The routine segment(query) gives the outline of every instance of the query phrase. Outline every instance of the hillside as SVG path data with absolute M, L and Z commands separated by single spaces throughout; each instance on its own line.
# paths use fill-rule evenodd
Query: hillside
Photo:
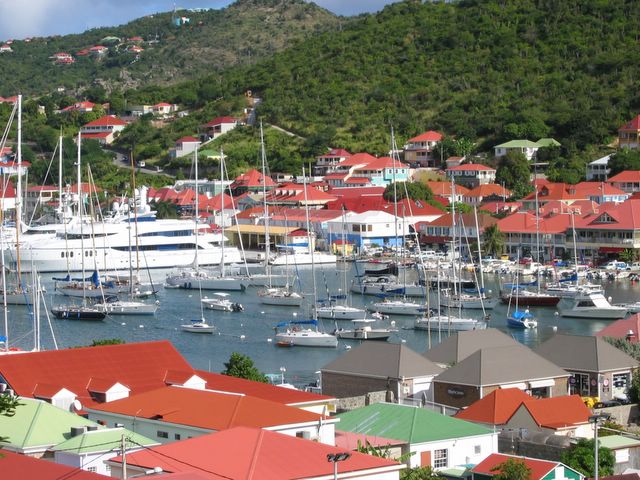
M 422 3 L 416 0 L 390 5 L 378 14 L 362 16 L 346 24 L 341 31 L 318 35 L 252 66 L 232 68 L 195 82 L 175 86 L 163 92 L 170 96 L 189 89 L 199 98 L 232 97 L 250 89 L 264 100 L 260 112 L 270 122 L 305 136 L 317 136 L 336 146 L 381 152 L 388 151 L 390 125 L 394 125 L 402 140 L 430 128 L 484 142 L 485 147 L 507 139 L 553 136 L 574 152 L 590 145 L 607 144 L 618 126 L 640 110 L 640 93 L 635 85 L 640 72 L 640 44 L 636 38 L 640 13 L 630 1 L 569 0 L 561 2 L 546 0 L 469 0 L 452 3 Z
M 335 30 L 344 20 L 315 5 L 298 0 L 238 0 L 227 8 L 197 12 L 188 10 L 151 15 L 121 26 L 93 29 L 81 34 L 13 41 L 11 45 L 13 52 L 0 53 L 0 95 L 9 96 L 19 92 L 40 95 L 51 92 L 62 86 L 72 93 L 80 87 L 97 84 L 104 86 L 108 90 L 133 88 L 145 85 L 161 85 L 199 77 L 216 70 L 236 65 L 252 64 L 319 32 Z M 71 53 L 75 62 L 70 64 L 56 64 L 51 56 L 58 52 Z M 79 55 L 82 51 L 99 44 L 109 48 L 104 55 L 91 54 Z M 181 17 L 189 18 L 189 22 L 177 27 L 174 20 Z M 141 47 L 143 51 L 135 53 L 135 47 Z M 128 40 L 140 36 L 142 41 Z

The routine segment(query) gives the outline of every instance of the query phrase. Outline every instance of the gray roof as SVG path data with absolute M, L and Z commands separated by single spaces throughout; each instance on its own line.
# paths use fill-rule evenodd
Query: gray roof
M 439 344 L 423 353 L 424 357 L 439 364 L 446 365 L 451 365 L 459 362 L 480 349 L 501 346 L 517 345 L 519 343 L 511 337 L 494 328 L 482 330 L 461 331 L 452 335 Z
M 437 377 L 435 381 L 464 385 L 481 386 L 488 386 L 570 376 L 567 372 L 551 362 L 538 355 L 524 345 L 517 344 L 515 345 L 480 349 L 456 365 L 451 367 Z
M 639 362 L 632 357 L 610 344 L 600 337 L 557 334 L 533 350 L 548 360 L 565 369 L 593 372 L 602 372 L 627 368 L 635 368 L 639 366 Z
M 439 374 L 443 369 L 402 344 L 398 344 L 371 342 L 365 342 L 359 346 L 347 352 L 322 368 L 322 372 L 335 372 L 347 374 L 389 378 L 411 378 Z

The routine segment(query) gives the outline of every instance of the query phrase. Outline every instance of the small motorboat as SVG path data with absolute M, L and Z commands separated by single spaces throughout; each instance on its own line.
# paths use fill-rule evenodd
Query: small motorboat
M 201 301 L 204 306 L 208 309 L 221 311 L 232 312 L 240 312 L 244 310 L 243 306 L 240 303 L 234 302 L 228 299 L 228 294 L 219 292 L 215 293 L 216 297 L 210 298 L 205 297 Z
M 518 287 L 519 288 L 514 288 L 509 292 L 504 292 L 501 296 L 501 300 L 503 304 L 509 304 L 513 301 L 514 304 L 516 296 L 520 305 L 531 306 L 556 306 L 560 301 L 560 296 L 542 292 L 537 292 Z
M 106 318 L 106 313 L 95 308 L 86 306 L 65 306 L 52 307 L 51 313 L 58 319 L 81 320 L 102 320 Z
M 522 311 L 520 310 L 516 310 L 511 314 L 507 316 L 507 323 L 509 327 L 518 328 L 536 328 L 538 324 L 533 315 L 527 310 Z
M 619 319 L 626 316 L 628 309 L 624 306 L 617 306 L 611 305 L 610 301 L 601 293 L 592 293 L 576 297 L 572 308 L 560 311 L 563 317 L 568 317 L 594 319 Z
M 375 328 L 367 325 L 375 320 L 368 320 L 364 319 L 362 320 L 353 320 L 353 328 L 336 328 L 334 335 L 339 338 L 353 340 L 369 340 L 386 341 L 393 333 L 397 331 L 396 329 L 384 328 Z
M 215 326 L 205 323 L 207 322 L 203 319 L 199 320 L 192 320 L 190 324 L 185 324 L 181 325 L 182 330 L 187 332 L 196 333 L 201 333 L 212 334 L 215 330 Z

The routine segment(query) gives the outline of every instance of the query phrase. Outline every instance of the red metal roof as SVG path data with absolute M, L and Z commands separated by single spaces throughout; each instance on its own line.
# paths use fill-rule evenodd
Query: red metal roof
M 97 133 L 82 133 L 82 138 L 87 139 L 101 139 L 109 137 L 113 133 L 111 132 L 101 132 Z
M 237 426 L 247 426 L 263 428 L 314 422 L 319 422 L 323 416 L 302 409 L 263 399 L 242 394 L 221 393 L 216 391 L 164 386 L 157 389 L 141 393 L 107 403 L 91 406 L 92 410 L 163 421 L 172 424 L 184 425 L 216 431 L 223 430 Z
M 638 343 L 640 335 L 640 314 L 633 314 L 627 318 L 618 320 L 596 333 L 596 336 L 626 339 L 632 343 Z
M 509 197 L 513 194 L 511 191 L 498 184 L 482 184 L 468 191 L 465 195 L 469 197 L 489 197 L 487 196 Z
M 356 168 L 355 171 L 366 170 L 381 170 L 389 168 L 403 168 L 408 166 L 397 159 L 395 160 L 389 157 L 379 157 L 381 158 L 374 159 L 370 161 L 365 165 L 361 167 Z
M 330 478 L 333 474 L 334 464 L 327 461 L 327 455 L 341 451 L 337 447 L 261 429 L 238 427 L 219 432 L 159 446 L 128 454 L 126 463 L 144 468 L 160 467 L 167 472 L 195 472 L 211 479 L 228 478 L 251 480 L 272 480 L 314 478 Z M 351 451 L 351 457 L 347 460 L 336 464 L 340 476 L 346 472 L 354 472 L 352 476 L 361 476 L 356 473 L 374 469 L 400 470 L 401 465 L 395 461 Z M 120 456 L 111 460 L 121 462 Z
M 433 141 L 437 142 L 442 140 L 443 136 L 442 134 L 436 131 L 428 131 L 408 140 L 408 142 L 414 143 L 421 142 L 433 142 Z
M 541 480 L 552 470 L 558 466 L 558 462 L 553 462 L 530 458 L 495 453 L 490 455 L 472 469 L 473 472 L 490 476 L 496 475 L 499 471 L 493 470 L 494 468 L 510 459 L 521 461 L 527 465 L 531 471 L 531 480 Z
M 565 233 L 571 224 L 571 215 L 567 214 L 559 214 L 555 216 L 540 218 L 536 221 L 536 216 L 528 212 L 516 212 L 498 221 L 498 226 L 501 231 L 507 233 L 528 233 L 536 231 L 536 224 L 538 224 L 539 232 L 545 234 L 554 234 Z
M 508 388 L 506 389 L 496 389 L 488 395 L 474 402 L 467 408 L 458 412 L 455 417 L 461 419 L 479 423 L 483 423 L 493 425 L 504 425 L 523 402 L 532 398 L 518 388 Z
M 2 468 L 1 470 L 3 479 L 19 479 L 58 480 L 62 479 L 77 480 L 105 480 L 109 478 L 105 476 L 90 472 L 77 468 L 55 463 L 49 460 L 38 459 L 30 456 L 17 454 L 3 448 L 1 461 Z
M 344 182 L 346 184 L 350 184 L 365 185 L 371 183 L 370 179 L 369 179 L 365 177 L 349 177 L 351 178 L 347 178 Z
M 539 426 L 553 429 L 557 429 L 587 424 L 591 411 L 586 407 L 579 395 L 567 395 L 556 397 L 535 399 L 531 398 L 524 402 L 524 406 L 529 412 L 534 420 Z
M 177 145 L 185 143 L 200 143 L 200 140 L 190 136 L 186 136 L 177 140 L 175 143 Z
M 609 202 L 601 204 L 597 213 L 589 214 L 575 218 L 575 228 L 585 229 L 628 230 L 635 230 L 640 229 L 640 200 L 636 199 L 629 199 L 622 203 L 613 203 Z
M 426 184 L 432 191 L 434 195 L 447 196 L 452 196 L 452 186 L 450 181 L 427 181 Z M 456 195 L 464 195 L 468 193 L 469 189 L 461 185 L 455 185 Z
M 276 185 L 276 183 L 269 176 L 263 177 L 259 171 L 255 169 L 251 169 L 235 178 L 230 188 L 245 187 L 261 187 L 263 184 L 268 187 L 272 187 Z
M 367 164 L 377 159 L 376 157 L 370 154 L 366 153 L 357 153 L 339 163 L 339 167 L 350 167 L 357 166 L 363 164 Z
M 481 164 L 473 164 L 469 163 L 469 164 L 458 165 L 447 169 L 449 171 L 495 171 L 495 169 Z
M 224 116 L 222 117 L 218 117 L 205 124 L 205 126 L 210 127 L 211 127 L 223 124 L 234 124 L 238 122 L 240 120 L 237 118 L 228 116 Z
M 640 183 L 640 171 L 630 170 L 625 170 L 611 177 L 607 180 L 607 183 L 617 183 L 621 182 L 630 183 Z
M 84 127 L 93 126 L 126 126 L 127 124 L 126 122 L 115 116 L 111 115 L 106 115 L 98 119 L 88 123 L 84 125 Z
M 5 378 L 18 395 L 30 397 L 38 384 L 42 383 L 70 390 L 76 394 L 84 406 L 96 404 L 88 392 L 87 387 L 92 377 L 115 379 L 130 388 L 133 393 L 148 391 L 166 386 L 164 380 L 167 370 L 193 370 L 189 364 L 168 341 L 151 342 L 104 346 L 76 348 L 54 351 L 30 352 L 19 355 L 10 355 L 0 356 L 0 375 Z
M 328 154 L 321 155 L 316 158 L 326 158 L 345 157 L 350 157 L 351 153 L 344 149 L 331 149 Z
M 619 128 L 619 130 L 631 130 L 636 131 L 640 130 L 640 115 L 636 116 L 636 117 Z

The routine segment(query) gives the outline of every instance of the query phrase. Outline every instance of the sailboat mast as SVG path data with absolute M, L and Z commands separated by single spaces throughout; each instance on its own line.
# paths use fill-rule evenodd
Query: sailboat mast
M 314 253 L 314 246 L 312 245 L 309 210 L 307 190 L 307 187 L 304 164 L 302 168 L 303 180 L 303 186 L 305 205 L 306 226 L 307 230 L 308 248 L 311 257 L 312 277 L 313 297 L 314 301 L 313 316 L 314 320 L 317 320 L 317 290 L 315 274 Z
M 476 232 L 476 237 L 478 252 L 478 260 L 480 272 L 481 292 L 479 292 L 481 299 L 485 288 L 482 264 L 481 244 L 480 239 L 480 229 L 478 219 L 477 207 L 474 205 L 473 209 L 474 213 Z
M 266 155 L 263 132 L 262 120 L 260 124 L 261 160 L 262 166 L 262 180 L 263 202 L 263 211 L 265 231 L 265 272 L 268 277 L 269 287 L 272 287 L 271 276 L 269 273 L 270 241 L 269 228 L 269 212 L 267 203 L 266 180 Z
M 225 275 L 225 227 L 224 210 L 223 206 L 224 202 L 224 196 L 223 196 L 225 188 L 224 187 L 224 152 L 221 146 L 220 153 L 220 180 L 222 199 L 222 204 L 220 212 L 221 241 L 221 263 L 220 261 L 221 276 L 224 277 Z
M 135 171 L 135 167 L 133 155 L 133 151 L 131 151 L 130 160 L 131 158 L 131 168 L 132 188 L 133 204 L 134 212 L 135 232 L 136 254 L 136 273 L 139 279 L 139 270 L 140 266 L 139 251 L 138 227 L 137 206 L 136 183 Z M 133 279 L 131 269 L 130 270 L 130 276 L 129 283 L 131 284 L 131 288 L 133 288 Z M 129 261 L 131 265 L 131 255 Z M 197 191 L 197 182 L 196 184 L 196 193 Z
M 63 169 L 63 159 L 62 155 L 63 141 L 63 137 L 64 136 L 60 135 L 59 140 L 58 163 L 58 193 L 59 197 L 58 202 L 59 214 L 59 218 L 63 218 L 63 185 L 62 181 Z
M 80 253 L 81 257 L 81 265 L 83 288 L 83 305 L 85 304 L 86 298 L 84 285 L 85 277 L 84 248 L 84 244 L 83 225 L 84 221 L 83 216 L 83 206 L 81 180 L 81 132 L 78 132 L 77 147 L 77 184 L 78 206 L 77 206 L 80 225 L 81 249 Z
M 1 275 L 2 279 L 3 307 L 4 334 L 5 336 L 5 351 L 9 351 L 8 313 L 6 296 L 7 292 L 4 251 L 4 236 L 0 234 L 0 257 L 2 265 L 1 264 L 2 271 Z
M 199 262 L 198 253 L 199 247 L 198 243 L 199 227 L 199 206 L 198 183 L 198 144 L 196 144 L 194 151 L 194 165 L 195 187 L 195 213 L 194 217 L 195 229 L 194 236 L 195 234 L 195 257 L 194 257 L 196 272 L 199 268 Z
M 21 210 L 22 198 L 22 186 L 21 182 L 22 166 L 22 96 L 21 93 L 18 97 L 18 113 L 17 140 L 17 169 L 18 173 L 17 184 L 15 209 L 16 239 L 16 257 L 17 279 L 19 290 L 22 290 L 21 266 L 20 251 Z M 2 286 L 6 289 L 6 285 Z
M 398 221 L 397 217 L 398 213 L 397 204 L 397 193 L 396 170 L 395 147 L 395 139 L 394 130 L 391 126 L 391 147 L 392 169 L 393 194 L 394 202 L 394 214 L 395 244 L 395 261 L 397 267 L 398 261 Z
M 574 257 L 576 276 L 576 278 L 575 283 L 577 287 L 579 283 L 578 278 L 578 261 L 577 246 L 576 235 L 574 215 L 575 215 L 575 211 L 571 211 L 571 219 L 572 229 L 573 243 Z

